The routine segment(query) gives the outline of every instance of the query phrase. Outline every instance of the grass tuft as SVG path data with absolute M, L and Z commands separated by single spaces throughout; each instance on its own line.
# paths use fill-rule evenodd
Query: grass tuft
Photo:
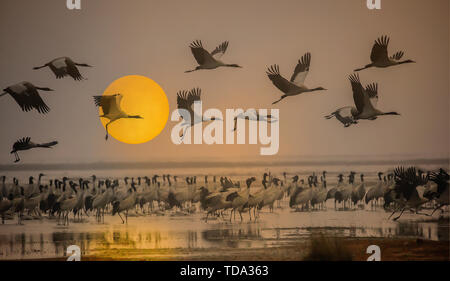
M 322 234 L 315 234 L 311 236 L 309 252 L 305 258 L 305 260 L 310 261 L 352 261 L 352 254 L 349 248 L 345 246 L 342 240 L 335 237 L 326 237 Z

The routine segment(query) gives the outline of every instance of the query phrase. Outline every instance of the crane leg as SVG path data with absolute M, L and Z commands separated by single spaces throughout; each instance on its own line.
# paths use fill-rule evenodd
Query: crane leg
M 444 206 L 446 205 L 442 204 L 440 206 L 436 207 L 433 211 L 429 216 L 433 216 L 433 215 L 436 211 L 440 209 Z
M 108 128 L 109 124 L 113 121 L 111 121 L 107 123 L 105 127 L 106 129 L 106 133 L 105 140 L 108 140 Z
M 399 219 L 405 210 L 407 208 L 403 208 L 400 214 L 400 215 L 393 219 L 395 221 Z
M 401 208 L 394 208 L 394 210 L 390 216 L 387 218 L 389 219 Z
M 119 212 L 118 214 L 121 219 L 123 224 L 125 223 L 125 222 L 121 216 Z
M 182 142 L 184 138 L 187 130 L 189 126 L 187 125 L 183 132 L 181 136 L 181 140 Z
M 16 163 L 20 161 L 20 160 L 19 156 L 17 152 L 14 152 L 15 157 L 15 161 L 14 162 Z

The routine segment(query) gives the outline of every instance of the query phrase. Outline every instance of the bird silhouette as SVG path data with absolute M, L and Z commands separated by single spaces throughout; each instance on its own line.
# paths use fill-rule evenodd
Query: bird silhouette
M 36 148 L 50 148 L 58 143 L 57 141 L 53 141 L 48 143 L 44 143 L 40 144 L 32 142 L 30 137 L 22 137 L 24 138 L 20 139 L 14 143 L 12 149 L 11 154 L 15 154 L 15 162 L 19 162 L 20 160 L 18 153 L 18 151 L 22 151 L 31 149 Z
M 376 108 L 377 102 L 379 98 L 378 91 L 378 83 L 372 83 L 368 85 L 364 88 L 361 83 L 359 75 L 356 73 L 349 76 L 349 79 L 351 83 L 353 95 L 353 99 L 356 107 L 351 106 L 343 107 L 335 111 L 329 115 L 325 116 L 326 119 L 330 119 L 334 117 L 342 123 L 343 123 L 345 127 L 349 127 L 350 125 L 358 123 L 357 120 L 361 119 L 374 120 L 378 118 L 378 116 L 391 115 L 401 115 L 396 112 L 382 112 Z
M 0 97 L 8 94 L 13 97 L 17 104 L 21 107 L 22 111 L 27 112 L 35 108 L 39 113 L 44 114 L 48 113 L 51 109 L 48 107 L 40 96 L 38 90 L 45 91 L 53 91 L 52 89 L 45 87 L 38 87 L 29 82 L 25 81 L 13 85 L 8 87 L 4 89 L 4 93 L 0 94 Z
M 195 102 L 201 102 L 201 88 L 194 88 L 189 91 L 184 90 L 177 92 L 177 103 L 178 109 L 183 110 L 187 110 L 188 115 L 189 113 L 190 120 L 185 120 L 182 124 L 185 128 L 181 136 L 183 139 L 188 128 L 200 123 L 205 122 L 211 121 L 220 120 L 220 118 L 213 117 L 209 118 L 205 118 L 201 115 L 197 114 L 192 107 Z M 182 119 L 184 114 L 180 113 Z
M 278 65 L 274 65 L 270 66 L 266 72 L 269 78 L 272 82 L 283 94 L 280 99 L 271 104 L 276 104 L 285 98 L 291 96 L 295 96 L 303 93 L 317 91 L 326 90 L 325 88 L 319 87 L 311 89 L 304 85 L 304 82 L 308 74 L 310 69 L 311 57 L 311 53 L 306 53 L 298 62 L 297 66 L 295 67 L 294 72 L 289 81 L 281 76 Z
M 234 127 L 232 131 L 236 131 L 238 119 L 240 119 L 252 121 L 273 123 L 278 121 L 275 117 L 270 114 L 264 115 L 260 115 L 258 111 L 252 109 L 244 113 L 240 113 L 239 115 L 234 118 Z
M 195 71 L 203 69 L 214 69 L 220 67 L 231 67 L 240 68 L 241 66 L 234 64 L 227 64 L 219 60 L 225 53 L 229 44 L 228 41 L 223 42 L 210 53 L 204 49 L 201 40 L 196 40 L 190 44 L 191 51 L 195 59 L 199 65 L 194 69 L 185 71 L 186 73 Z
M 68 75 L 72 77 L 76 81 L 80 81 L 85 79 L 80 73 L 77 66 L 86 67 L 93 67 L 89 65 L 84 63 L 78 63 L 74 62 L 71 58 L 67 57 L 59 57 L 41 66 L 36 67 L 32 68 L 35 70 L 47 67 L 49 67 L 56 77 L 58 79 L 64 78 Z
M 388 52 L 388 47 L 390 39 L 388 36 L 382 36 L 376 40 L 373 46 L 371 53 L 370 60 L 371 58 L 371 63 L 361 68 L 355 70 L 355 72 L 363 70 L 369 68 L 374 67 L 381 68 L 385 68 L 397 65 L 409 63 L 415 63 L 415 61 L 408 59 L 409 60 L 400 61 L 404 55 L 404 51 L 398 51 L 393 55 L 389 57 Z
M 113 94 L 115 95 L 98 96 L 94 96 L 95 105 L 102 108 L 103 114 L 98 117 L 106 118 L 110 120 L 105 126 L 106 130 L 106 135 L 105 139 L 108 140 L 108 126 L 113 122 L 123 118 L 139 119 L 143 119 L 143 117 L 136 115 L 130 115 L 124 112 L 121 107 L 121 101 L 124 95 L 120 94 Z

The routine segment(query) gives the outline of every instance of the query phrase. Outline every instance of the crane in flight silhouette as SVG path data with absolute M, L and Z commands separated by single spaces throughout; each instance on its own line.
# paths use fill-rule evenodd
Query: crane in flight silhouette
M 106 135 L 105 139 L 108 140 L 108 126 L 112 123 L 118 120 L 123 118 L 138 119 L 144 119 L 139 115 L 130 115 L 123 111 L 121 107 L 121 101 L 124 95 L 120 94 L 113 94 L 115 95 L 98 96 L 94 96 L 94 101 L 96 106 L 102 108 L 103 114 L 99 116 L 111 120 L 105 125 L 106 131 Z
M 15 163 L 20 161 L 19 154 L 18 156 L 18 151 L 31 150 L 29 149 L 38 148 L 51 148 L 58 143 L 57 141 L 53 141 L 48 143 L 43 143 L 41 144 L 32 142 L 30 137 L 23 137 L 23 138 L 16 141 L 13 145 L 11 153 L 15 155 Z

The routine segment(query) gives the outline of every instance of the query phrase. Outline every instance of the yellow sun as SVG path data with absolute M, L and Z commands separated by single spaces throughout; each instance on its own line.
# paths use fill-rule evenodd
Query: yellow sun
M 104 91 L 103 96 L 118 94 L 122 94 L 123 97 L 120 105 L 123 111 L 129 115 L 139 115 L 144 119 L 131 119 L 123 118 L 113 122 L 108 127 L 109 135 L 122 142 L 130 144 L 138 144 L 147 142 L 159 135 L 166 125 L 169 115 L 169 105 L 167 97 L 162 88 L 155 82 L 147 77 L 136 75 L 131 75 L 122 77 L 114 81 Z M 100 120 L 104 127 L 110 120 L 102 117 Z M 104 114 L 100 106 L 99 115 Z

